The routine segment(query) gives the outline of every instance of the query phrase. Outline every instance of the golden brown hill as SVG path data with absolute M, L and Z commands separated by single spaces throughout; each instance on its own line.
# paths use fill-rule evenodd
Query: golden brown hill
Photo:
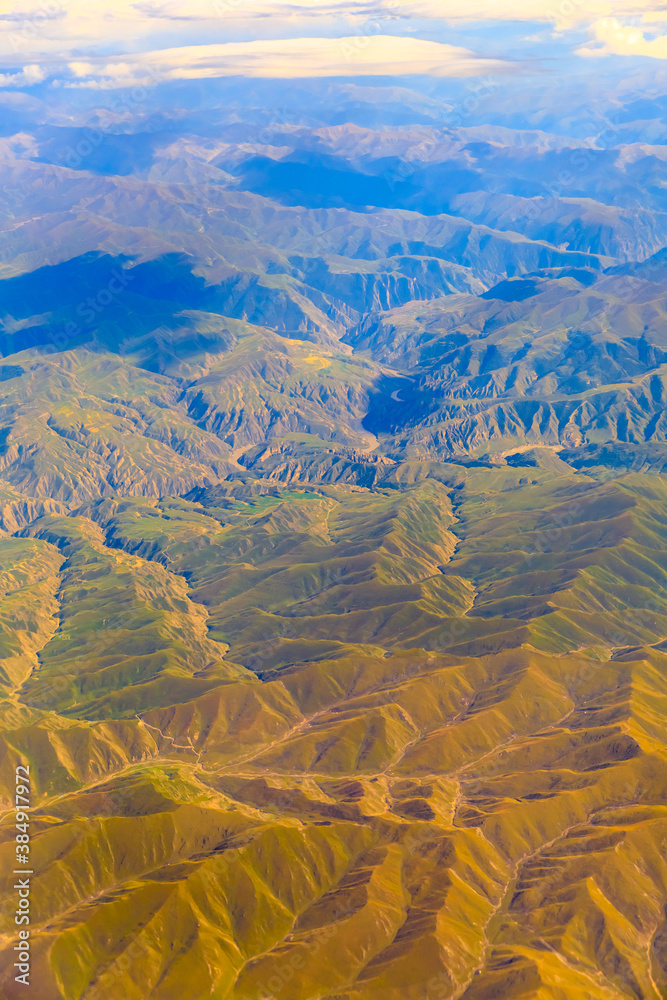
M 29 760 L 33 773 L 33 971 L 43 1000 L 205 1000 L 386 1000 L 661 1000 L 667 989 L 667 790 L 664 581 L 667 495 L 660 476 L 627 476 L 603 482 L 556 468 L 459 469 L 455 486 L 431 478 L 393 489 L 323 486 L 281 493 L 272 483 L 209 488 L 198 501 L 108 498 L 64 518 L 40 517 L 14 538 L 0 539 L 8 685 L 3 713 L 3 782 L 8 806 L 16 761 Z M 12 889 L 3 898 L 3 957 L 13 948 Z M 6 812 L 0 854 L 7 867 L 14 849 L 12 810 Z M 0 988 L 9 1000 L 22 995 L 7 973 Z M 39 595 L 40 615 L 28 611 L 28 594 Z

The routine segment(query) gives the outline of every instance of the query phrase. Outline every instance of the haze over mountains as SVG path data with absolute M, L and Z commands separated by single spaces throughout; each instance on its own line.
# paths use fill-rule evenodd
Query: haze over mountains
M 252 85 L 235 86 L 233 111 L 150 113 L 148 108 L 101 129 L 96 106 L 79 108 L 76 125 L 62 126 L 59 108 L 32 109 L 33 126 L 3 139 L 2 177 L 7 221 L 1 236 L 3 350 L 18 371 L 23 348 L 93 350 L 92 364 L 130 363 L 157 375 L 156 395 L 172 387 L 175 409 L 166 424 L 150 419 L 150 437 L 181 456 L 197 439 L 199 469 L 188 473 L 204 485 L 229 475 L 221 459 L 274 439 L 293 450 L 284 433 L 309 434 L 323 442 L 393 459 L 480 456 L 530 444 L 583 449 L 574 462 L 610 455 L 634 468 L 664 463 L 663 392 L 666 210 L 660 135 L 664 101 L 628 99 L 609 124 L 582 137 L 580 121 L 559 135 L 530 126 L 537 112 L 509 127 L 489 85 L 477 99 L 492 124 L 446 125 L 450 106 L 412 90 L 320 83 L 315 104 L 299 115 L 302 88 L 285 85 L 286 111 L 270 125 Z M 288 339 L 321 345 L 299 372 L 297 394 L 311 404 L 274 403 L 271 393 L 290 370 Z M 20 382 L 6 382 L 4 405 L 19 443 Z M 355 119 L 386 118 L 390 124 L 311 124 L 312 116 L 333 117 L 344 108 Z M 228 395 L 251 383 L 241 420 Z M 248 354 L 262 341 L 262 372 L 247 370 Z M 418 113 L 430 124 L 393 124 L 396 114 Z M 374 450 L 358 421 L 367 414 L 365 429 L 382 440 Z M 92 406 L 113 406 L 114 395 Z
M 408 77 L 166 82 L 136 92 L 36 83 L 29 93 L 1 92 L 0 205 L 0 685 L 2 692 L 3 872 L 14 862 L 14 767 L 27 760 L 32 775 L 32 990 L 40 1000 L 657 1000 L 667 995 L 666 731 L 667 375 L 667 84 L 641 64 L 612 94 L 586 73 L 560 88 L 538 76 Z M 15 895 L 8 883 L 2 901 L 3 998 L 25 996 L 12 971 Z

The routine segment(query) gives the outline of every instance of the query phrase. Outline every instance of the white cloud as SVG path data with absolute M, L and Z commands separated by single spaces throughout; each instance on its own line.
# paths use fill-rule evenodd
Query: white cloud
M 141 77 L 141 64 L 158 66 L 166 79 L 242 74 L 261 76 L 351 75 L 409 74 L 419 63 L 426 74 L 462 76 L 487 71 L 488 65 L 467 50 L 423 40 L 416 46 L 423 23 L 432 21 L 432 33 L 448 23 L 485 25 L 498 21 L 552 25 L 559 31 L 591 28 L 594 42 L 578 50 L 581 56 L 620 51 L 662 57 L 664 40 L 644 37 L 641 30 L 667 21 L 666 0 L 448 0 L 105 0 L 0 0 L 0 53 L 3 63 L 2 86 L 20 86 L 31 82 L 8 71 L 12 66 L 26 74 L 39 67 L 57 77 L 64 62 L 69 63 L 69 85 L 115 86 L 114 79 L 132 81 Z M 105 60 L 117 68 L 105 71 L 102 53 L 115 53 Z M 339 54 L 346 44 L 354 49 L 349 60 Z M 210 43 L 217 43 L 218 55 L 212 56 Z M 159 58 L 153 51 L 159 46 L 166 47 Z M 609 24 L 631 25 L 610 30 Z
M 0 73 L 0 87 L 22 87 L 31 86 L 40 83 L 46 79 L 46 74 L 39 65 L 32 64 L 24 67 L 21 71 L 12 73 Z
M 644 31 L 637 27 L 624 25 L 615 19 L 601 19 L 594 24 L 592 28 L 593 39 L 598 45 L 585 45 L 576 50 L 579 55 L 587 57 L 593 57 L 611 54 L 647 57 L 662 59 L 667 59 L 667 35 L 661 35 L 648 40 L 645 36 Z
M 87 55 L 94 50 L 136 51 L 153 47 L 156 36 L 164 46 L 210 41 L 250 40 L 268 36 L 297 37 L 309 34 L 364 33 L 368 25 L 373 33 L 388 33 L 386 25 L 407 26 L 409 21 L 456 22 L 460 23 L 505 21 L 555 24 L 559 31 L 609 18 L 657 23 L 667 18 L 664 0 L 487 0 L 311 0 L 107 0 L 98 4 L 91 0 L 0 0 L 0 23 L 4 20 L 6 30 L 0 33 L 0 50 L 6 57 L 37 61 L 36 53 L 58 55 L 83 50 Z M 340 26 L 347 23 L 350 31 L 340 31 Z
M 378 35 L 373 37 L 355 36 L 340 38 L 297 38 L 181 47 L 124 57 L 122 61 L 70 62 L 69 69 L 78 81 L 68 86 L 94 86 L 106 88 L 174 80 L 234 76 L 290 78 L 307 77 L 386 75 L 397 76 L 416 74 L 453 77 L 466 77 L 506 69 L 506 64 L 496 60 L 481 59 L 467 49 L 441 43 L 412 38 Z

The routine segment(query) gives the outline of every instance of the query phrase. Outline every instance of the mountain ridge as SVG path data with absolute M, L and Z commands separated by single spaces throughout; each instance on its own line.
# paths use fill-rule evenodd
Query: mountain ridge
M 552 76 L 526 82 L 518 61 L 500 88 L 484 80 L 336 81 L 245 80 L 163 83 L 119 107 L 105 91 L 37 85 L 35 98 L 1 95 L 0 182 L 0 500 L 0 856 L 8 872 L 14 866 L 16 765 L 30 767 L 31 969 L 41 1000 L 646 1000 L 667 994 L 666 731 L 667 372 L 663 97 L 632 75 L 613 94 L 568 78 L 554 98 Z M 12 1000 L 25 992 L 14 976 L 16 892 L 5 883 L 0 890 L 0 994 Z

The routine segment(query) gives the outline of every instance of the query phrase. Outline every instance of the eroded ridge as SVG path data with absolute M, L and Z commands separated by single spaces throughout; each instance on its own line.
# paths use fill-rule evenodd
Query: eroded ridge
M 518 487 L 519 470 L 498 472 L 496 492 L 479 492 L 480 474 L 473 470 L 455 488 L 437 480 L 378 492 L 340 486 L 234 494 L 213 488 L 198 500 L 107 499 L 60 520 L 43 516 L 0 545 L 8 580 L 2 613 L 13 626 L 25 588 L 47 587 L 43 637 L 13 679 L 5 746 L 35 762 L 35 948 L 46 999 L 111 1000 L 121 989 L 132 1000 L 184 990 L 197 997 L 374 1000 L 590 997 L 659 999 L 667 986 L 665 750 L 665 629 L 660 602 L 666 530 L 661 480 L 631 475 L 609 484 L 545 469 Z

